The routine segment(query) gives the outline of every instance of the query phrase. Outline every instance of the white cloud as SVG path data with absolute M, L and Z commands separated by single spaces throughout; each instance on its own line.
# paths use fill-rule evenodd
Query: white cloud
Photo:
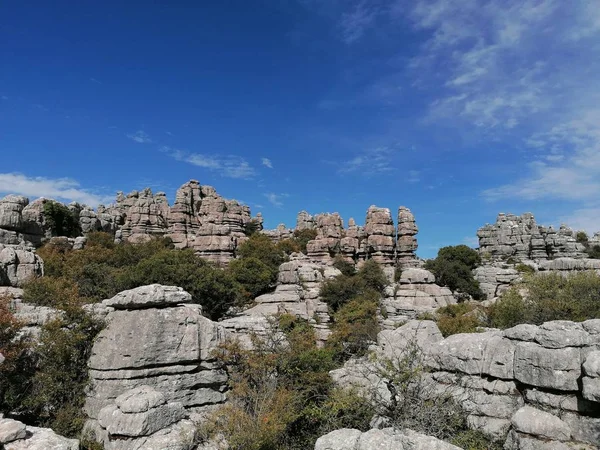
M 184 162 L 216 172 L 224 177 L 238 179 L 250 179 L 256 175 L 255 169 L 249 165 L 249 163 L 239 156 L 231 155 L 211 155 L 196 153 L 192 153 L 167 147 L 163 147 L 159 150 L 179 161 Z
M 134 133 L 130 134 L 127 135 L 127 137 L 134 141 L 138 143 L 152 143 L 152 141 L 148 134 L 142 130 L 139 130 Z
M 261 160 L 261 164 L 266 167 L 272 169 L 273 169 L 272 161 L 270 159 L 266 158 L 262 158 Z
M 343 161 L 338 169 L 338 173 L 342 174 L 355 173 L 359 173 L 366 176 L 371 176 L 388 172 L 394 169 L 391 165 L 393 157 L 393 150 L 387 147 L 378 147 L 380 148 L 369 149 L 349 160 Z
M 289 196 L 288 195 L 288 194 L 265 193 L 264 195 L 267 199 L 273 206 L 278 207 L 278 208 L 283 206 L 283 199 Z
M 112 200 L 111 196 L 97 194 L 85 189 L 81 188 L 80 183 L 72 179 L 64 178 L 55 179 L 40 177 L 29 177 L 25 175 L 17 173 L 0 173 L 0 193 L 5 194 L 15 194 L 27 196 L 31 199 L 41 197 L 50 198 L 62 201 L 70 202 L 74 201 L 92 206 L 96 206 L 99 204 L 109 204 Z
M 373 2 L 363 1 L 354 5 L 350 11 L 343 12 L 339 23 L 340 33 L 340 37 L 345 43 L 350 44 L 360 39 L 363 35 L 374 23 L 379 10 Z
M 4 95 L 3 94 L 0 98 L 3 100 L 8 100 L 8 97 Z

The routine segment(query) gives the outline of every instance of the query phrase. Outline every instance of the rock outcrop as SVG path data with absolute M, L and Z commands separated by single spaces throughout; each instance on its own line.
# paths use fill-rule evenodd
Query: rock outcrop
M 0 448 L 7 450 L 79 450 L 79 441 L 75 439 L 69 439 L 58 435 L 50 429 L 28 426 L 16 420 L 0 417 Z
M 194 440 L 196 426 L 193 421 L 187 419 L 188 414 L 182 404 L 177 402 L 167 402 L 165 395 L 149 386 L 142 385 L 121 394 L 110 404 L 100 410 L 95 438 L 103 444 L 105 450 L 139 450 L 148 449 L 189 450 Z
M 452 335 L 444 340 L 432 321 L 412 321 L 394 330 L 379 332 L 377 352 L 383 358 L 401 359 L 411 347 L 409 343 L 416 343 L 422 350 L 424 363 L 430 370 L 424 378 L 424 395 L 442 394 L 454 397 L 468 415 L 468 424 L 498 439 L 506 440 L 506 449 L 569 448 L 594 448 L 600 441 L 600 404 L 598 397 L 600 366 L 600 318 L 579 323 L 560 321 L 548 322 L 540 326 L 520 325 L 503 331 L 493 330 L 481 333 Z M 367 360 L 350 360 L 344 367 L 331 373 L 336 382 L 344 386 L 355 386 L 377 398 L 389 401 L 390 392 L 372 362 Z
M 250 334 L 264 335 L 269 327 L 268 317 L 281 313 L 291 314 L 309 321 L 315 329 L 319 341 L 324 342 L 330 333 L 329 326 L 331 321 L 326 304 L 320 300 L 319 295 L 321 283 L 340 274 L 339 270 L 325 264 L 313 261 L 304 255 L 295 253 L 291 255 L 290 260 L 280 265 L 277 285 L 274 292 L 259 296 L 254 301 L 255 305 L 219 323 L 237 337 L 245 346 L 250 346 Z
M 24 282 L 34 277 L 38 277 L 43 275 L 43 261 L 32 249 L 18 245 L 6 245 L 0 244 L 0 286 L 9 286 L 18 287 L 22 286 Z
M 483 257 L 493 260 L 506 260 L 510 258 L 517 260 L 531 260 L 538 261 L 563 257 L 575 258 L 577 259 L 586 257 L 584 245 L 576 242 L 576 233 L 565 225 L 561 225 L 560 229 L 556 230 L 552 227 L 545 227 L 537 224 L 534 217 L 531 213 L 526 213 L 520 216 L 500 213 L 495 224 L 487 224 L 478 230 L 477 235 L 479 239 L 479 250 Z
M 474 279 L 479 282 L 481 291 L 485 294 L 487 299 L 492 299 L 499 296 L 522 278 L 520 273 L 512 266 L 500 263 L 494 263 L 489 265 L 485 265 L 478 267 L 473 271 Z
M 418 267 L 419 265 L 415 253 L 418 247 L 416 236 L 418 232 L 418 228 L 413 214 L 408 208 L 401 206 L 398 211 L 397 238 L 397 257 L 398 261 L 402 267 Z
M 91 381 L 84 410 L 89 418 L 85 427 L 104 440 L 106 433 L 120 435 L 112 432 L 104 408 L 112 406 L 111 415 L 118 408 L 123 413 L 129 413 L 123 401 L 131 389 L 147 386 L 142 390 L 156 391 L 160 394 L 147 393 L 148 398 L 160 397 L 170 404 L 180 405 L 189 413 L 222 403 L 225 399 L 227 377 L 225 372 L 212 357 L 212 350 L 225 339 L 225 330 L 218 324 L 202 316 L 200 305 L 191 304 L 191 295 L 179 288 L 157 285 L 149 285 L 120 293 L 91 309 L 94 313 L 106 319 L 106 326 L 95 341 L 88 364 Z M 169 413 L 171 418 L 180 415 Z
M 386 428 L 382 429 L 372 429 L 366 432 L 362 432 L 356 429 L 341 429 L 333 431 L 319 438 L 316 443 L 314 449 L 317 450 L 376 450 L 383 449 L 406 450 L 459 450 L 461 448 L 435 438 L 409 430 L 396 430 L 392 428 Z
M 386 287 L 382 305 L 383 315 L 380 320 L 383 329 L 394 329 L 400 324 L 412 319 L 423 313 L 432 313 L 437 309 L 457 302 L 452 293 L 448 288 L 435 285 L 435 276 L 427 270 L 418 268 L 409 268 L 402 270 L 399 281 Z

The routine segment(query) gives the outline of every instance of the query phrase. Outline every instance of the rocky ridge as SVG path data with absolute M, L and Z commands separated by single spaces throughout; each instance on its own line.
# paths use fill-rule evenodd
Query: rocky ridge
M 499 260 L 505 260 L 512 258 L 519 260 L 527 260 L 540 261 L 562 257 L 579 259 L 587 257 L 584 252 L 585 247 L 576 241 L 576 232 L 565 225 L 561 225 L 558 231 L 551 227 L 538 225 L 532 213 L 526 213 L 519 216 L 511 214 L 500 213 L 494 224 L 486 224 L 477 231 L 479 242 L 479 250 L 484 259 Z
M 473 334 L 457 334 L 444 339 L 433 321 L 411 321 L 398 329 L 379 332 L 377 352 L 382 358 L 402 359 L 410 345 L 416 343 L 424 352 L 426 365 L 431 370 L 423 380 L 427 387 L 423 392 L 434 394 L 448 394 L 455 398 L 468 414 L 469 425 L 505 442 L 505 449 L 593 449 L 600 441 L 600 405 L 598 399 L 600 356 L 600 318 L 579 323 L 564 321 L 548 322 L 540 326 L 520 325 L 503 331 L 495 330 Z M 365 360 L 351 360 L 342 368 L 330 373 L 339 385 L 359 387 L 370 398 L 385 402 L 390 400 L 390 392 L 371 361 Z

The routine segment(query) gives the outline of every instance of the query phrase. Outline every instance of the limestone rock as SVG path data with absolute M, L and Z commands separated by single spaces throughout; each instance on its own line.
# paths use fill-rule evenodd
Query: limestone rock
M 187 409 L 196 409 L 223 402 L 225 398 L 227 375 L 212 357 L 212 350 L 226 338 L 223 327 L 202 316 L 199 305 L 180 303 L 181 299 L 187 299 L 190 295 L 177 288 L 153 285 L 138 288 L 127 292 L 120 297 L 128 300 L 115 304 L 132 309 L 114 309 L 106 314 L 107 326 L 100 332 L 93 346 L 88 364 L 91 381 L 85 407 L 85 411 L 92 420 L 97 419 L 101 409 L 116 402 L 123 407 L 124 398 L 119 396 L 129 390 L 145 385 L 161 393 L 169 403 L 177 402 Z M 141 406 L 130 405 L 124 407 L 126 413 Z M 159 401 L 145 398 L 149 405 Z M 114 304 L 111 299 L 104 302 L 107 306 Z
M 417 265 L 415 253 L 418 247 L 416 237 L 418 230 L 414 216 L 408 208 L 401 206 L 398 210 L 397 235 L 397 261 L 404 267 L 409 267 Z
M 584 246 L 576 242 L 574 231 L 564 225 L 557 231 L 550 227 L 546 228 L 537 224 L 534 217 L 531 213 L 526 213 L 520 216 L 500 213 L 494 225 L 487 224 L 478 230 L 477 235 L 479 239 L 479 249 L 482 255 L 493 260 L 506 260 L 511 257 L 520 260 L 544 260 L 562 257 L 579 258 L 585 258 Z
M 600 351 L 593 351 L 588 354 L 583 364 L 584 376 L 582 381 L 583 387 L 583 397 L 591 401 L 600 402 Z
M 578 391 L 578 385 L 577 381 L 581 374 L 581 355 L 579 349 L 570 347 L 557 349 L 549 349 L 537 344 L 529 342 L 518 342 L 514 354 L 514 378 L 524 383 L 535 386 L 566 391 Z
M 6 444 L 14 441 L 19 439 L 23 439 L 27 436 L 26 428 L 25 424 L 15 420 L 11 419 L 0 419 L 0 444 Z
M 50 429 L 26 426 L 20 422 L 9 419 L 0 419 L 0 447 L 6 450 L 79 450 L 79 441 L 75 439 L 69 439 L 58 435 Z
M 518 432 L 523 433 L 545 439 L 560 441 L 568 441 L 571 437 L 571 432 L 570 427 L 556 416 L 529 406 L 524 406 L 515 413 L 511 420 L 513 428 Z
M 509 267 L 504 267 L 501 265 L 493 264 L 495 265 L 485 265 L 478 267 L 473 271 L 475 280 L 479 282 L 481 289 L 486 296 L 487 299 L 492 299 L 499 296 L 510 287 L 511 284 L 517 282 L 521 279 L 521 275 L 516 269 Z
M 0 286 L 10 286 L 17 287 L 21 286 L 28 280 L 34 277 L 43 276 L 43 261 L 33 250 L 20 246 L 4 245 L 0 243 Z
M 385 428 L 383 429 L 372 429 L 363 433 L 355 429 L 342 429 L 331 432 L 319 438 L 315 445 L 315 450 L 377 450 L 381 449 L 414 450 L 460 450 L 460 448 L 430 436 L 425 435 L 409 430 L 395 430 L 392 428 Z
M 103 305 L 117 309 L 123 309 L 128 310 L 154 308 L 187 303 L 191 303 L 193 297 L 181 288 L 173 286 L 165 286 L 155 284 L 124 291 L 123 291 L 114 296 L 113 298 L 103 301 Z

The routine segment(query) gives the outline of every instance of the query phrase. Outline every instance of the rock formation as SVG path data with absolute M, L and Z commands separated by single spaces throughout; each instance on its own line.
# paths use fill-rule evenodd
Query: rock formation
M 330 318 L 327 305 L 319 299 L 319 292 L 321 283 L 340 274 L 339 270 L 325 264 L 312 261 L 303 254 L 292 254 L 290 261 L 282 264 L 279 269 L 277 286 L 274 292 L 259 296 L 254 300 L 255 306 L 240 312 L 233 317 L 219 323 L 243 342 L 246 346 L 250 346 L 250 334 L 264 335 L 269 326 L 267 317 L 281 313 L 291 314 L 309 321 L 315 329 L 319 341 L 324 342 L 329 334 Z
M 461 448 L 432 437 L 409 430 L 396 430 L 392 428 L 385 428 L 383 429 L 372 429 L 366 432 L 362 432 L 356 429 L 342 429 L 331 432 L 319 438 L 315 445 L 315 450 L 376 450 L 383 449 L 406 450 L 420 449 L 425 450 L 459 450 Z
M 88 365 L 91 381 L 84 411 L 90 417 L 85 427 L 104 440 L 109 439 L 106 434 L 120 434 L 112 432 L 104 408 L 111 406 L 113 412 L 118 408 L 123 413 L 130 413 L 123 404 L 121 395 L 132 389 L 146 386 L 160 393 L 161 403 L 163 398 L 169 404 L 181 405 L 186 411 L 186 415 L 223 402 L 225 398 L 227 375 L 215 361 L 211 353 L 214 348 L 225 339 L 225 331 L 221 326 L 202 316 L 200 305 L 191 304 L 191 295 L 179 288 L 157 285 L 150 285 L 123 292 L 90 308 L 97 316 L 105 318 L 107 324 L 94 343 Z M 169 409 L 169 418 L 180 417 Z M 173 411 L 179 411 L 179 406 L 173 406 Z M 154 398 L 155 394 L 147 394 Z
M 79 450 L 79 441 L 75 439 L 69 439 L 58 435 L 50 429 L 28 426 L 16 420 L 3 418 L 0 414 L 0 448 L 7 450 Z
M 435 285 L 435 276 L 430 272 L 424 269 L 414 268 L 407 268 L 402 271 L 399 281 L 386 287 L 385 295 L 382 301 L 383 316 L 380 321 L 383 329 L 394 329 L 400 324 L 415 318 L 420 314 L 433 312 L 441 307 L 456 303 L 456 299 L 448 288 Z
M 386 208 L 380 208 L 372 206 L 368 209 L 365 223 L 364 232 L 366 237 L 365 248 L 365 259 L 372 259 L 384 266 L 393 266 L 395 262 L 395 229 L 390 210 Z
M 487 299 L 492 299 L 499 296 L 508 289 L 514 283 L 521 280 L 521 275 L 515 268 L 505 264 L 499 263 L 493 263 L 493 264 L 477 267 L 473 272 L 475 280 L 479 282 L 481 291 L 485 294 Z
M 416 236 L 418 229 L 414 216 L 408 208 L 401 206 L 398 211 L 397 240 L 397 259 L 401 266 L 414 267 L 417 261 L 415 253 L 418 246 Z
M 534 217 L 531 213 L 526 213 L 520 216 L 500 213 L 494 225 L 487 224 L 478 230 L 477 235 L 479 239 L 479 250 L 484 258 L 494 260 L 506 260 L 511 257 L 517 260 L 543 260 L 561 257 L 580 258 L 585 258 L 584 246 L 576 241 L 576 235 L 574 231 L 564 225 L 557 231 L 550 227 L 546 228 L 537 224 Z
M 34 277 L 43 275 L 43 262 L 39 256 L 31 249 L 23 246 L 7 245 L 0 244 L 0 286 L 10 286 L 19 287 L 26 281 Z
M 593 449 L 600 441 L 600 405 L 598 397 L 600 358 L 600 318 L 579 323 L 564 321 L 551 321 L 540 326 L 520 325 L 503 331 L 495 330 L 472 334 L 456 334 L 444 339 L 434 323 L 429 321 L 411 321 L 399 328 L 378 333 L 378 355 L 394 360 L 405 354 L 408 342 L 416 342 L 424 353 L 426 366 L 431 370 L 424 378 L 424 395 L 440 393 L 454 397 L 467 413 L 469 426 L 506 441 L 505 449 L 561 449 Z M 330 372 L 338 384 L 357 387 L 364 392 L 389 402 L 389 393 L 370 360 L 351 360 L 343 368 Z
M 180 402 L 167 402 L 165 395 L 149 386 L 142 385 L 121 394 L 110 404 L 100 410 L 98 420 L 99 428 L 96 429 L 96 439 L 103 444 L 105 450 L 167 449 L 172 450 L 188 450 L 194 440 L 196 424 L 187 418 L 188 414 Z

